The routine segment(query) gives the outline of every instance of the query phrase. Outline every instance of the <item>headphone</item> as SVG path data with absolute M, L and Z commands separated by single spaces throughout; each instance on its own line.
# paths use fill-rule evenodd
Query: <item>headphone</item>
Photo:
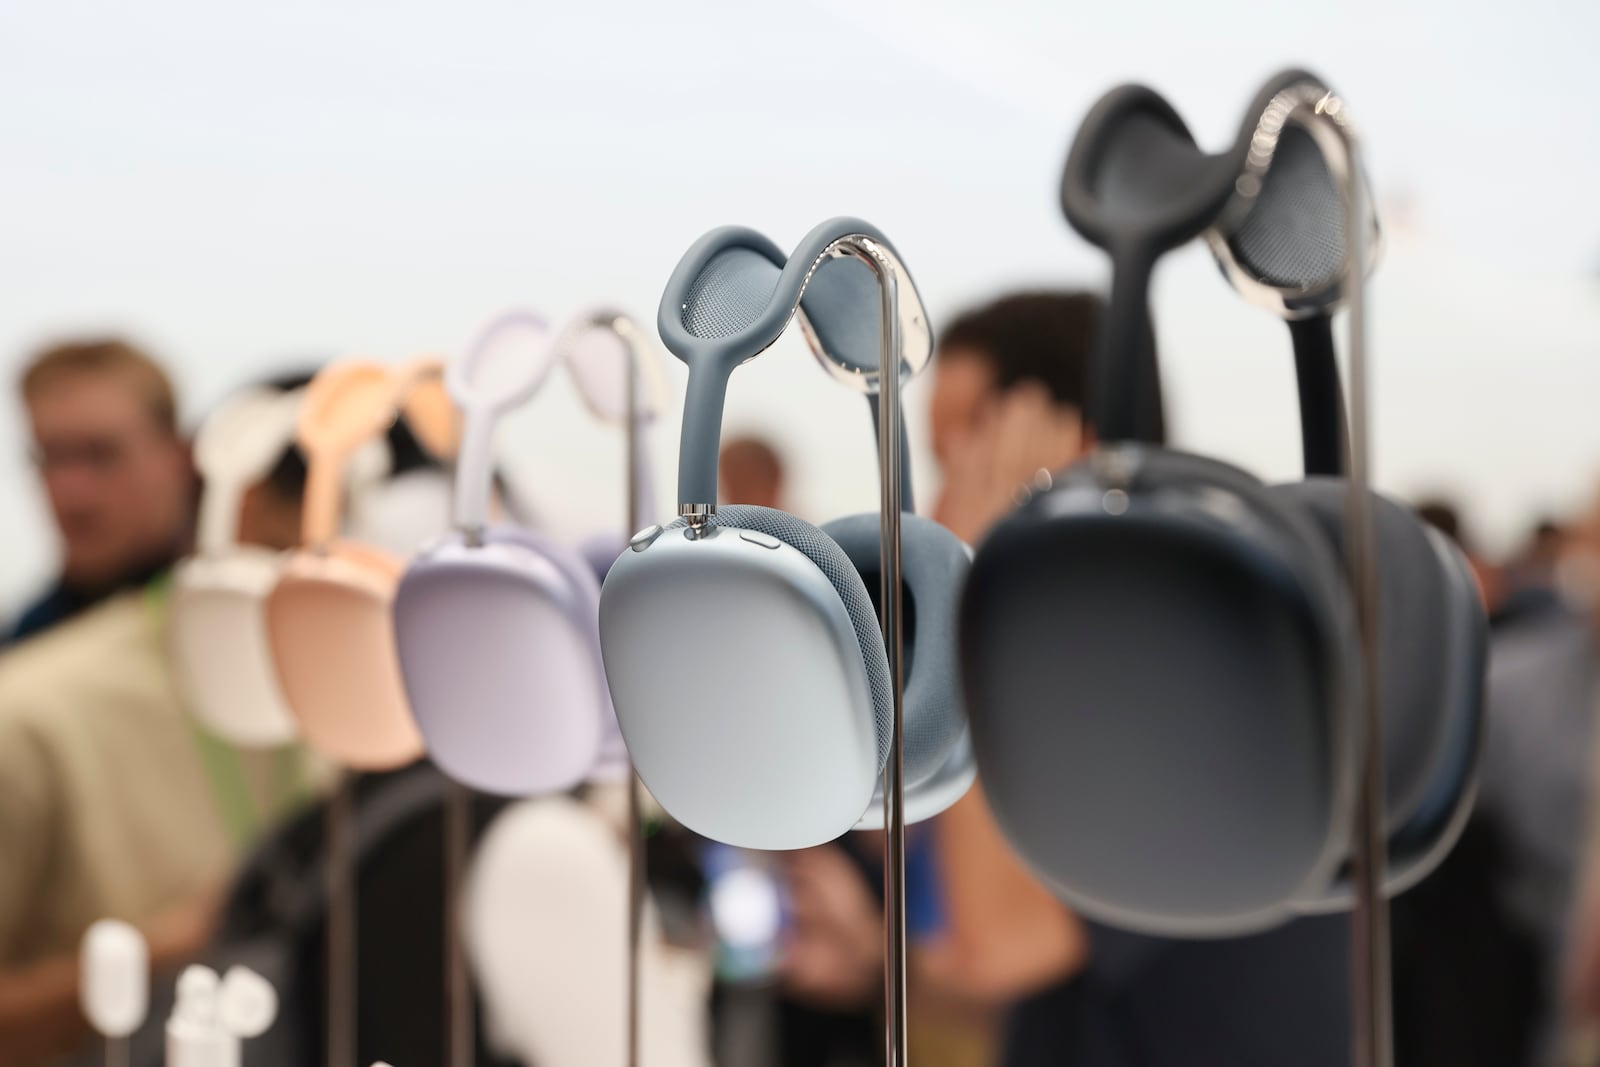
M 1229 936 L 1266 928 L 1294 914 L 1348 905 L 1349 828 L 1361 766 L 1364 671 L 1376 670 L 1384 738 L 1390 893 L 1421 880 L 1449 848 L 1469 812 L 1481 735 L 1487 623 L 1464 556 L 1403 506 L 1373 492 L 1368 501 L 1376 532 L 1380 663 L 1363 663 L 1343 542 L 1343 510 L 1353 495 L 1343 478 L 1344 418 L 1327 316 L 1362 280 L 1345 245 L 1372 224 L 1349 205 L 1324 146 L 1328 122 L 1348 122 L 1341 102 L 1310 74 L 1291 70 L 1272 79 L 1252 103 L 1236 145 L 1217 156 L 1201 152 L 1171 105 L 1149 89 L 1128 86 L 1106 94 L 1085 119 L 1067 159 L 1061 198 L 1069 223 L 1112 257 L 1114 282 L 1090 399 L 1101 448 L 1053 477 L 1041 476 L 1031 497 L 979 546 L 960 612 L 963 675 L 978 761 L 998 823 L 1038 875 L 1077 909 L 1115 925 L 1157 935 Z M 1158 446 L 1147 418 L 1155 368 L 1148 304 L 1149 277 L 1161 254 L 1205 232 L 1228 277 L 1293 321 L 1307 478 L 1270 488 L 1236 466 Z M 1365 201 L 1360 173 L 1348 174 L 1355 206 Z
M 487 1032 L 506 1057 L 527 1064 L 620 1064 L 627 1061 L 627 1027 L 621 1024 L 630 976 L 627 927 L 617 920 L 628 901 L 628 848 L 614 826 L 590 807 L 564 795 L 521 800 L 495 816 L 476 848 L 466 885 L 461 920 L 467 955 L 483 1006 Z M 709 961 L 700 953 L 667 945 L 654 899 L 644 899 L 641 913 L 639 1028 L 647 1062 L 678 1067 L 706 1067 L 709 1057 L 705 1006 L 711 983 Z
M 477 789 L 510 796 L 565 790 L 594 775 L 616 777 L 627 773 L 627 760 L 601 665 L 598 623 L 600 583 L 585 556 L 532 529 L 488 522 L 494 430 L 501 416 L 532 398 L 557 358 L 569 364 L 591 410 L 602 418 L 627 417 L 626 398 L 619 402 L 612 385 L 641 363 L 648 349 L 642 331 L 621 313 L 606 311 L 580 317 L 551 344 L 546 322 L 535 314 L 513 313 L 496 320 L 446 371 L 446 386 L 464 416 L 463 446 L 456 474 L 454 512 L 456 531 L 422 552 L 407 568 L 394 601 L 394 627 L 406 696 L 432 759 L 452 777 Z M 646 453 L 638 449 L 632 489 L 634 510 L 648 508 L 649 474 Z M 622 376 L 592 365 L 610 359 L 622 361 Z M 530 334 L 534 343 L 512 346 L 507 337 Z M 607 538 L 613 556 L 620 539 Z
M 279 578 L 266 600 L 267 633 L 282 690 L 307 744 L 340 764 L 360 770 L 386 770 L 405 765 L 422 755 L 422 744 L 407 707 L 395 650 L 391 605 L 404 565 L 400 557 L 370 544 L 337 538 L 343 468 L 362 445 L 379 437 L 403 409 L 407 422 L 425 448 L 436 456 L 454 451 L 457 417 L 440 384 L 438 360 L 419 359 L 398 369 L 367 361 L 344 361 L 324 367 L 307 388 L 297 424 L 297 439 L 308 460 L 303 516 L 303 547 L 282 561 Z
M 197 554 L 180 562 L 174 572 L 170 629 L 171 654 L 176 681 L 188 707 L 203 726 L 224 740 L 243 747 L 275 747 L 293 742 L 298 731 L 278 682 L 266 628 L 263 603 L 279 578 L 279 552 L 238 542 L 240 510 L 245 491 L 265 477 L 292 442 L 301 393 L 252 388 L 233 397 L 206 419 L 195 439 L 195 461 L 203 480 L 198 527 Z
M 606 674 L 622 731 L 639 776 L 662 807 L 692 831 L 730 845 L 786 850 L 826 842 L 853 828 L 881 825 L 881 811 L 871 809 L 891 745 L 893 696 L 884 641 L 873 602 L 880 583 L 880 516 L 874 513 L 841 519 L 818 528 L 780 510 L 741 505 L 716 508 L 718 445 L 728 379 L 735 367 L 769 348 L 797 316 L 814 355 L 837 377 L 875 395 L 880 343 L 880 282 L 856 250 L 867 243 L 898 288 L 903 361 L 912 372 L 926 363 L 933 345 L 920 298 L 896 251 L 876 227 L 845 217 L 818 225 L 788 257 L 766 237 L 738 226 L 714 230 L 689 249 L 665 287 L 656 324 L 666 347 L 689 367 L 679 464 L 680 521 L 640 531 L 610 570 L 602 591 L 599 622 Z M 965 793 L 973 775 L 954 671 L 954 611 L 970 555 L 960 540 L 936 523 L 908 514 L 901 520 L 906 659 L 904 754 L 907 820 L 929 817 Z

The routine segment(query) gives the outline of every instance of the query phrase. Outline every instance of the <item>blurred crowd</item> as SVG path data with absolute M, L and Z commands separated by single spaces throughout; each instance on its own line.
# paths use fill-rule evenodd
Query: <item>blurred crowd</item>
M 298 747 L 242 751 L 208 734 L 184 711 L 164 649 L 169 573 L 192 547 L 200 484 L 172 382 L 157 359 L 124 339 L 71 340 L 27 356 L 16 381 L 60 543 L 60 568 L 6 626 L 0 660 L 0 1064 L 17 1067 L 72 1061 L 92 1051 L 77 1005 L 79 938 L 94 919 L 116 915 L 142 928 L 162 975 L 227 943 L 276 946 L 287 1014 L 318 1049 L 323 919 L 282 900 L 321 892 L 315 865 L 334 771 Z M 1415 500 L 1418 511 L 1470 555 L 1493 626 L 1486 743 L 1475 814 L 1451 856 L 1425 882 L 1393 901 L 1396 1026 L 1400 1067 L 1566 1067 L 1598 1061 L 1590 1027 L 1600 1008 L 1600 824 L 1591 819 L 1591 781 L 1600 762 L 1592 727 L 1600 686 L 1600 512 L 1540 518 L 1506 559 L 1485 556 L 1464 520 L 1472 501 Z M 1307 918 L 1247 939 L 1172 941 L 1120 933 L 1073 914 L 1016 859 L 988 813 L 981 784 L 948 812 L 911 830 L 908 855 L 912 1058 L 926 1067 L 1329 1065 L 1348 1063 L 1348 923 L 1342 916 Z M 648 838 L 649 884 L 663 919 L 655 936 L 715 968 L 715 983 L 681 1010 L 705 1013 L 705 1044 L 686 1061 L 745 1067 L 853 1067 L 883 1062 L 882 836 L 861 832 L 821 848 L 773 856 L 726 855 L 661 820 Z M 970 544 L 979 542 L 1037 471 L 1060 468 L 1095 446 L 1082 410 L 1101 301 L 1091 293 L 1038 291 L 1007 295 L 940 324 L 929 421 L 941 488 L 930 514 Z M 419 794 L 416 819 L 387 821 L 383 847 L 361 855 L 361 1062 L 437 1063 L 444 937 L 419 918 L 443 909 L 440 775 L 424 765 L 355 781 L 355 806 L 394 811 L 393 796 Z M 240 502 L 239 540 L 276 550 L 298 544 L 305 460 L 292 446 Z M 791 490 L 781 449 L 758 436 L 726 440 L 720 467 L 723 501 L 787 507 Z M 449 475 L 399 420 L 388 435 L 388 478 L 419 471 L 446 485 Z M 770 883 L 777 908 L 754 932 L 717 906 L 719 887 Z M 533 1064 L 486 1035 L 478 1062 Z M 507 802 L 477 797 L 474 826 L 491 826 Z M 309 375 L 244 385 L 293 390 Z M 1093 812 L 1060 812 L 1063 833 Z

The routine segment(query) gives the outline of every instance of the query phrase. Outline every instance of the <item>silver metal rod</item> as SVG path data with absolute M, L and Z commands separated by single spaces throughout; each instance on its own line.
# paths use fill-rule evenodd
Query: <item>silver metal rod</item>
M 462 932 L 462 891 L 471 836 L 472 793 L 468 788 L 452 779 L 447 786 L 444 834 L 445 838 L 444 931 L 445 936 L 446 1060 L 448 1067 L 471 1067 L 475 1060 L 475 1030 L 470 986 L 468 979 Z
M 1385 894 L 1387 841 L 1385 829 L 1382 718 L 1380 704 L 1378 591 L 1371 493 L 1370 403 L 1365 288 L 1369 220 L 1358 146 L 1337 98 L 1329 95 L 1317 104 L 1305 121 L 1327 160 L 1341 193 L 1346 225 L 1344 283 L 1348 287 L 1347 354 L 1349 385 L 1349 474 L 1345 521 L 1346 556 L 1362 655 L 1362 691 L 1359 695 L 1363 737 L 1359 789 L 1352 832 L 1355 897 L 1351 959 L 1353 1064 L 1357 1067 L 1394 1067 L 1389 918 Z
M 355 1067 L 357 994 L 356 981 L 356 873 L 352 838 L 354 831 L 354 778 L 346 771 L 340 777 L 326 808 L 326 890 L 328 901 L 326 929 L 326 1067 Z
M 107 1036 L 104 1041 L 104 1059 L 105 1067 L 128 1067 L 130 1060 L 130 1040 L 126 1037 L 117 1037 Z
M 625 779 L 627 794 L 628 872 L 627 961 L 627 1067 L 640 1067 L 640 962 L 645 881 L 642 811 L 638 785 L 630 762 Z M 644 517 L 638 514 L 641 445 L 639 401 L 640 354 L 631 336 L 623 335 L 627 354 L 626 389 L 626 444 L 627 530 L 629 535 L 641 528 Z
M 881 337 L 878 380 L 881 535 L 881 618 L 893 695 L 893 714 L 890 750 L 884 772 L 883 800 L 885 833 L 884 878 L 886 1067 L 905 1067 L 907 1060 L 907 955 L 905 909 L 905 845 L 903 755 L 903 626 L 901 566 L 902 453 L 900 448 L 902 411 L 900 388 L 901 346 L 897 274 L 876 242 L 860 237 L 851 242 L 853 253 L 871 266 L 879 281 L 881 301 Z
M 1356 861 L 1357 899 L 1354 967 L 1357 981 L 1355 1009 L 1357 1067 L 1393 1067 L 1389 915 L 1384 889 L 1387 853 L 1384 807 L 1383 725 L 1380 706 L 1378 594 L 1372 508 L 1370 497 L 1370 408 L 1364 295 L 1365 211 L 1352 149 L 1351 168 L 1343 184 L 1350 232 L 1347 238 L 1348 270 L 1353 278 L 1348 318 L 1351 409 L 1351 484 L 1349 526 L 1350 559 L 1363 661 L 1364 750 L 1361 791 L 1358 803 Z

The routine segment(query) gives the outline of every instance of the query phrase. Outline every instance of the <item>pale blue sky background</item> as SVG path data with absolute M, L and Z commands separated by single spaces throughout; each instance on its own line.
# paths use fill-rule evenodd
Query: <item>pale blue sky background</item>
M 1446 486 L 1471 496 L 1471 518 L 1503 544 L 1535 510 L 1580 501 L 1600 478 L 1600 136 L 1591 75 L 1600 9 L 1594 2 L 1263 4 L 1246 0 L 1122 4 L 690 0 L 582 4 L 147 0 L 139 4 L 13 1 L 0 7 L 0 363 L 9 370 L 39 341 L 87 330 L 124 329 L 162 353 L 179 375 L 190 417 L 245 377 L 306 357 L 361 351 L 391 358 L 456 344 L 495 309 L 528 304 L 555 316 L 597 301 L 621 303 L 652 321 L 660 287 L 681 252 L 705 229 L 731 221 L 756 226 L 787 246 L 819 219 L 844 212 L 872 219 L 896 240 L 939 321 L 1009 284 L 1098 282 L 1103 264 L 1060 220 L 1054 190 L 1070 132 L 1097 94 L 1121 80 L 1145 80 L 1171 95 L 1206 144 L 1229 137 L 1255 84 L 1278 67 L 1302 63 L 1326 75 L 1356 109 L 1392 227 L 1375 291 L 1379 475 L 1400 492 Z M 1297 464 L 1290 367 L 1282 325 L 1231 296 L 1198 247 L 1176 255 L 1158 277 L 1157 308 L 1178 437 L 1277 477 Z M 731 396 L 730 427 L 762 426 L 795 454 L 797 507 L 816 518 L 875 504 L 874 480 L 860 404 L 815 370 L 795 339 L 739 373 Z M 563 382 L 505 434 L 508 462 L 560 529 L 576 532 L 620 521 L 619 444 L 585 419 Z M 10 500 L 0 572 L 0 610 L 45 577 L 52 552 L 40 501 L 22 457 L 23 424 L 9 397 L 0 408 L 0 489 Z M 670 505 L 676 416 L 657 432 L 661 503 Z M 924 392 L 913 391 L 913 430 L 921 431 Z

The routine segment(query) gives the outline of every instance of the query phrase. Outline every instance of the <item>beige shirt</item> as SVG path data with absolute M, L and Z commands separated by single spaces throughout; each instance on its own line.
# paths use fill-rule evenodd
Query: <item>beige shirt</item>
M 219 886 L 229 874 L 237 848 L 220 813 L 218 793 L 190 721 L 182 710 L 166 661 L 161 601 L 137 592 L 119 596 L 0 655 L 0 969 L 73 950 L 86 927 L 101 916 L 137 922 Z

